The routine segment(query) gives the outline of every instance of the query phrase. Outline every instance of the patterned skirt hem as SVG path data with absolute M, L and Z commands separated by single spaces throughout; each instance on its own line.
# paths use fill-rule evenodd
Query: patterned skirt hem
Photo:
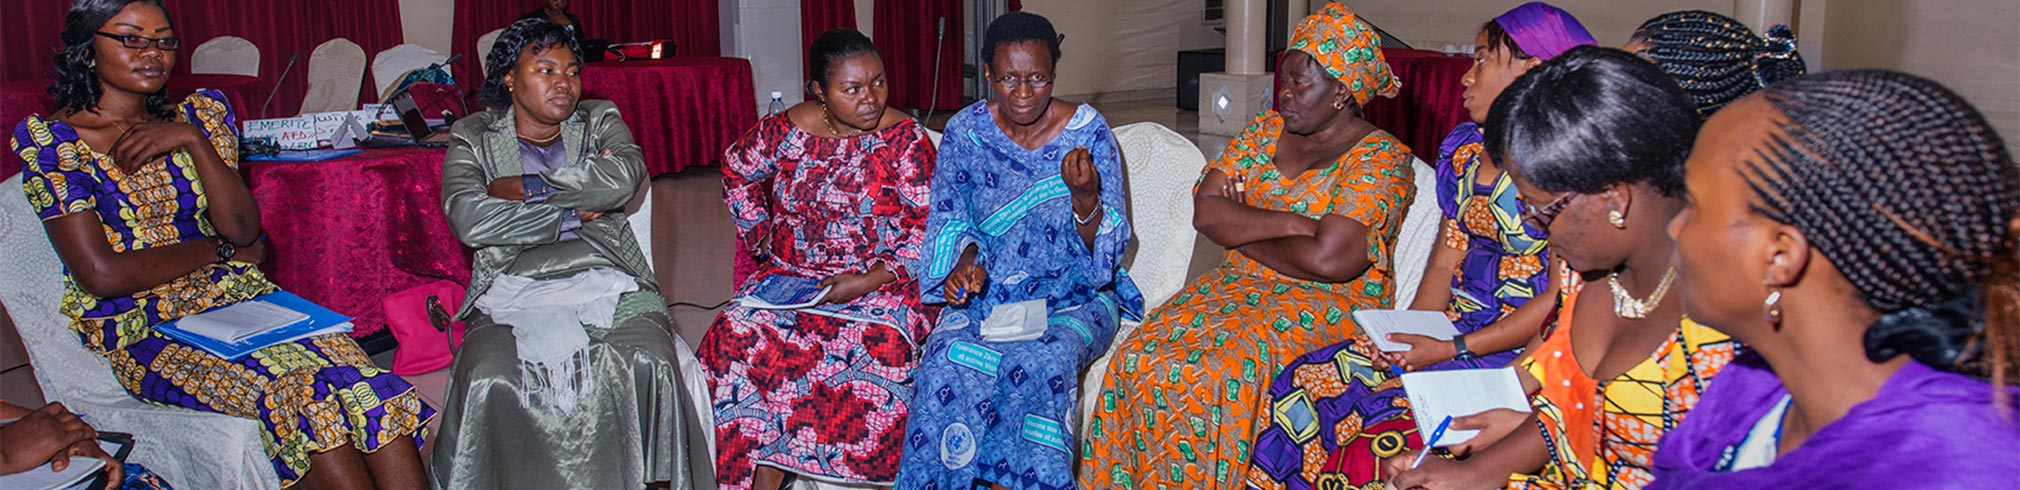
M 885 481 L 880 481 L 850 478 L 809 472 L 805 469 L 797 468 L 773 461 L 765 460 L 755 460 L 755 466 L 768 466 L 786 472 L 792 473 L 794 477 L 828 483 L 848 485 L 859 485 L 890 486 L 895 485 L 896 479 Z
M 411 427 L 383 429 L 375 433 L 365 433 L 365 429 L 344 427 L 340 424 L 316 428 L 318 432 L 335 431 L 347 433 L 347 438 L 331 438 L 329 442 L 304 446 L 269 448 L 270 460 L 277 470 L 284 470 L 283 475 L 294 475 L 281 478 L 281 488 L 295 486 L 310 469 L 309 457 L 347 446 L 355 446 L 362 454 L 373 454 L 384 448 L 389 441 L 411 435 L 417 450 L 425 444 L 427 423 L 439 415 L 420 396 L 418 389 L 410 386 L 400 394 L 385 400 L 380 406 L 386 408 L 387 413 L 378 417 L 381 421 L 402 419 L 401 415 L 411 415 L 418 423 Z

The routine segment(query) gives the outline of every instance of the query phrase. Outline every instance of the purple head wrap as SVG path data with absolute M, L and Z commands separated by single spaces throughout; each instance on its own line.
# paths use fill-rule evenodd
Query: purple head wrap
M 1570 13 L 1543 2 L 1530 2 L 1517 7 L 1493 19 L 1524 52 L 1541 59 L 1548 60 L 1574 47 L 1597 44 L 1595 40 L 1581 23 Z

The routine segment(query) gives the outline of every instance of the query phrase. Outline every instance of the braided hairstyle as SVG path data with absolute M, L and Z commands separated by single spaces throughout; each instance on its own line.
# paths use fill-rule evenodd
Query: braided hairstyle
M 1638 28 L 1632 38 L 1649 45 L 1641 54 L 1649 58 L 1690 93 L 1701 114 L 1708 117 L 1720 108 L 1760 89 L 1805 73 L 1805 64 L 1798 52 L 1793 34 L 1786 25 L 1776 25 L 1767 31 L 1765 38 L 1756 35 L 1743 23 L 1720 14 L 1698 10 L 1667 13 L 1649 20 Z
M 1824 73 L 1791 79 L 1763 91 L 1764 99 L 1787 118 L 1741 172 L 1757 197 L 1753 209 L 1769 219 L 1797 227 L 1883 317 L 1863 333 L 1867 357 L 1877 363 L 1904 354 L 1926 365 L 1969 375 L 1990 377 L 1994 384 L 2004 384 L 2013 371 L 2020 338 L 2020 256 L 2016 256 L 2015 240 L 2020 238 L 2020 172 L 2000 137 L 1979 112 L 1958 95 L 1933 81 L 1898 72 L 1866 70 Z

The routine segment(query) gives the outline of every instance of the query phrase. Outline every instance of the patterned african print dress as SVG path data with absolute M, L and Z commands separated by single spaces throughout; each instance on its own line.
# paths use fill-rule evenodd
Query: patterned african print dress
M 1576 333 L 1571 320 L 1579 292 L 1566 294 L 1557 326 L 1521 366 L 1540 382 L 1541 388 L 1531 399 L 1552 458 L 1538 475 L 1513 475 L 1509 487 L 1516 489 L 1638 489 L 1652 482 L 1652 458 L 1658 441 L 1693 409 L 1712 380 L 1735 356 L 1740 345 L 1725 334 L 1685 318 L 1677 330 L 1651 355 L 1619 376 L 1603 382 L 1591 378 L 1576 359 L 1570 336 Z M 1596 300 L 1610 300 L 1602 293 Z
M 933 182 L 933 210 L 928 219 L 928 240 L 921 266 L 921 292 L 926 303 L 944 303 L 946 279 L 967 246 L 978 247 L 977 262 L 988 272 L 988 287 L 966 305 L 944 309 L 938 328 L 928 337 L 920 363 L 898 489 L 970 489 L 978 479 L 1016 489 L 1074 489 L 1072 440 L 1081 373 L 1109 347 L 1120 319 L 1140 319 L 1143 297 L 1119 266 L 1131 236 L 1122 166 L 1114 137 L 1100 113 L 1083 104 L 1057 137 L 1036 150 L 1025 149 L 1009 138 L 994 121 L 987 102 L 978 102 L 954 116 L 948 123 Z M 1060 174 L 1061 158 L 1078 147 L 1088 148 L 1101 179 L 1101 218 L 1091 250 L 1076 229 L 1069 191 Z M 1048 301 L 1048 330 L 1037 339 L 1003 342 L 984 340 L 979 328 L 995 306 L 1035 299 Z
M 839 273 L 862 273 L 879 262 L 899 279 L 847 304 L 840 312 L 856 319 L 818 314 L 810 310 L 762 310 L 732 304 L 719 315 L 696 350 L 708 375 L 716 423 L 717 479 L 722 488 L 749 488 L 756 465 L 772 466 L 805 477 L 833 481 L 889 484 L 897 474 L 919 343 L 932 327 L 932 313 L 923 306 L 913 271 L 924 236 L 935 152 L 922 127 L 908 120 L 884 129 L 842 139 L 815 136 L 800 130 L 783 114 L 766 118 L 726 151 L 723 171 L 726 200 L 743 239 L 757 251 L 770 250 L 738 295 L 744 295 L 771 274 L 820 279 Z
M 1301 356 L 1276 377 L 1268 394 L 1269 426 L 1257 436 L 1253 467 L 1248 474 L 1250 488 L 1300 490 L 1319 488 L 1320 481 L 1340 481 L 1353 488 L 1384 479 L 1378 462 L 1407 448 L 1422 448 L 1400 380 L 1378 371 L 1369 374 L 1352 367 L 1372 365 L 1372 345 L 1349 340 Z M 1461 332 L 1472 333 L 1493 324 L 1548 288 L 1547 247 L 1542 232 L 1522 222 L 1522 203 L 1506 173 L 1485 185 L 1477 183 L 1481 152 L 1481 131 L 1471 122 L 1459 125 L 1441 144 L 1438 172 L 1438 201 L 1444 217 L 1444 247 L 1465 251 L 1452 272 L 1452 299 L 1445 312 Z M 1421 368 L 1427 370 L 1493 368 L 1507 365 L 1520 353 L 1519 349 L 1485 354 L 1470 360 L 1450 360 Z
M 1352 310 L 1390 308 L 1393 296 L 1392 253 L 1406 207 L 1415 195 L 1409 149 L 1386 132 L 1371 133 L 1333 165 L 1297 175 L 1281 175 L 1272 162 L 1283 121 L 1275 112 L 1264 112 L 1207 168 L 1247 181 L 1244 201 L 1261 208 L 1318 217 L 1334 213 L 1367 225 L 1371 266 L 1363 275 L 1348 283 L 1323 283 L 1287 277 L 1232 249 L 1222 264 L 1193 281 L 1169 302 L 1148 314 L 1145 323 L 1117 347 L 1084 446 L 1080 475 L 1082 488 L 1231 488 L 1242 484 L 1251 456 L 1250 440 L 1265 421 L 1264 390 L 1291 356 L 1346 338 L 1364 337 L 1349 317 Z
M 369 453 L 406 435 L 419 447 L 424 423 L 436 413 L 405 380 L 377 368 L 354 341 L 338 333 L 269 346 L 238 359 L 224 359 L 156 332 L 151 326 L 278 290 L 253 264 L 236 261 L 210 265 L 133 295 L 100 299 L 83 290 L 66 269 L 61 313 L 71 319 L 86 348 L 106 357 L 124 388 L 144 402 L 255 419 L 262 423 L 264 444 L 282 486 L 291 485 L 309 470 L 309 456 L 349 444 Z M 122 253 L 204 239 L 216 234 L 207 217 L 207 202 L 192 156 L 181 149 L 128 175 L 109 156 L 89 147 L 68 124 L 31 116 L 18 124 L 11 146 L 26 162 L 23 184 L 31 204 L 44 221 L 83 211 L 98 215 L 114 251 Z M 237 122 L 218 91 L 199 91 L 178 106 L 183 120 L 202 129 L 226 164 L 237 166 Z

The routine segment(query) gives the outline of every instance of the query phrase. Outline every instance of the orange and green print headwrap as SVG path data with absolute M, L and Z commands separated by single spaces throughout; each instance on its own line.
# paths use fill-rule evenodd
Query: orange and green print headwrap
M 1393 74 L 1381 51 L 1379 37 L 1373 29 L 1361 20 L 1349 8 L 1330 1 L 1321 11 L 1314 13 L 1298 23 L 1294 30 L 1289 48 L 1305 52 L 1325 67 L 1329 74 L 1347 85 L 1357 104 L 1365 106 L 1368 100 L 1374 96 L 1395 97 L 1399 91 L 1400 82 Z

